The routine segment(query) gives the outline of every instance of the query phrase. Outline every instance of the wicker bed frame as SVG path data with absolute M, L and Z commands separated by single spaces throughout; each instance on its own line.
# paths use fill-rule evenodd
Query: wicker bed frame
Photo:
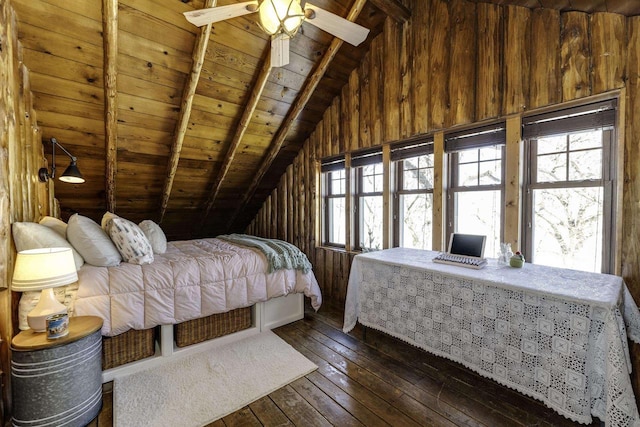
M 247 307 L 188 321 L 173 326 L 174 331 L 175 345 L 180 348 L 199 343 L 250 328 L 252 324 L 252 307 Z M 103 371 L 155 355 L 155 345 L 157 334 L 156 328 L 142 330 L 130 330 L 122 334 L 112 337 L 103 337 L 103 359 L 102 363 Z
M 248 307 L 185 322 L 175 325 L 166 325 L 144 330 L 131 330 L 113 337 L 103 337 L 103 382 L 109 382 L 121 375 L 126 375 L 161 363 L 169 357 L 176 355 L 193 353 L 210 348 L 289 323 L 302 318 L 304 314 L 303 294 L 294 294 L 284 297 L 277 298 Z

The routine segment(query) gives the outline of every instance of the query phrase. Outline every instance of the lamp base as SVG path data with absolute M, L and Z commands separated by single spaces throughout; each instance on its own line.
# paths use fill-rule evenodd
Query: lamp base
M 59 302 L 55 297 L 53 290 L 53 288 L 50 288 L 42 290 L 38 304 L 34 308 L 27 316 L 27 321 L 30 328 L 37 332 L 44 332 L 46 329 L 46 318 L 52 315 L 67 313 L 67 307 Z

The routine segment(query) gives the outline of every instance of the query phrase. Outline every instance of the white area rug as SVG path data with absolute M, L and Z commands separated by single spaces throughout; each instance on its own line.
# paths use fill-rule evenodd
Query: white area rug
M 202 426 L 231 413 L 297 379 L 318 368 L 314 364 L 269 330 L 205 352 L 187 356 L 179 357 L 159 367 L 116 379 L 114 383 L 114 423 L 115 427 L 142 426 Z

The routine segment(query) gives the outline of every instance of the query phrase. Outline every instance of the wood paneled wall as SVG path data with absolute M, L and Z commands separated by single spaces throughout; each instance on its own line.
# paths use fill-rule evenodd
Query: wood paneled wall
M 17 40 L 16 18 L 8 2 L 0 2 L 0 337 L 3 341 L 0 347 L 0 367 L 3 373 L 5 415 L 9 410 L 10 383 L 9 379 L 10 365 L 9 343 L 13 335 L 12 317 L 16 309 L 14 299 L 8 287 L 11 280 L 16 253 L 11 233 L 11 223 L 18 221 L 38 221 L 40 217 L 48 214 L 52 192 L 47 185 L 38 181 L 37 172 L 39 168 L 45 166 L 42 144 L 32 103 L 28 71 L 22 62 L 21 48 Z
M 248 228 L 246 232 L 287 240 L 299 246 L 311 259 L 327 303 L 344 305 L 349 268 L 353 254 L 320 246 L 318 207 L 318 161 L 323 157 L 381 144 L 418 134 L 427 133 L 494 118 L 517 116 L 529 110 L 561 103 L 626 87 L 627 107 L 624 164 L 624 196 L 622 267 L 623 275 L 636 300 L 640 301 L 640 183 L 640 108 L 639 78 L 640 62 L 640 17 L 626 18 L 620 14 L 569 12 L 470 2 L 465 0 L 405 0 L 412 11 L 412 18 L 401 27 L 389 19 L 383 32 L 374 40 L 370 52 L 326 113 L 323 119 Z

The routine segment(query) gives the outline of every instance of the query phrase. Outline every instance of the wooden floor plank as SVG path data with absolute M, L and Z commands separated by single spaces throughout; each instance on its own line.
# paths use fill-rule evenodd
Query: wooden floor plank
M 354 417 L 341 406 L 332 399 L 327 399 L 328 395 L 326 394 L 314 384 L 306 378 L 301 378 L 290 384 L 293 389 L 321 414 L 333 425 L 359 427 L 363 427 L 363 424 Z
M 350 395 L 341 389 L 335 384 L 318 372 L 313 372 L 306 376 L 314 385 L 323 391 L 326 395 L 331 397 L 363 424 L 370 427 L 381 427 L 390 425 Z
M 351 378 L 322 358 L 304 347 L 297 339 L 292 337 L 284 329 L 279 329 L 274 331 L 282 338 L 297 349 L 301 353 L 318 366 L 318 372 L 337 386 L 364 405 L 381 418 L 391 425 L 398 426 L 406 426 L 411 427 L 419 425 L 391 404 Z
M 262 426 L 262 424 L 254 414 L 248 406 L 247 406 L 237 411 L 222 418 L 225 426 L 230 427 L 239 427 L 244 426 L 248 427 L 257 426 L 255 427 Z
M 302 397 L 289 385 L 288 385 L 270 394 L 271 398 L 274 402 L 292 422 L 295 425 L 301 426 L 318 427 L 331 426 L 331 423 L 325 418 Z
M 289 426 L 293 425 L 289 419 L 286 416 L 268 396 L 266 396 L 250 404 L 249 406 L 253 412 L 263 425 L 272 426 Z
M 346 358 L 332 351 L 292 325 L 291 334 L 300 340 L 304 346 L 356 381 L 393 405 L 416 422 L 422 425 L 430 425 L 433 420 L 444 419 L 440 414 L 416 400 L 415 396 L 408 395 L 406 391 L 411 385 L 403 382 L 392 374 L 387 372 L 384 378 L 378 376 L 377 373 L 353 362 Z M 459 413 L 459 421 L 463 420 L 469 425 L 473 425 L 470 419 L 463 413 Z M 417 390 L 411 390 L 415 393 L 426 399 L 430 397 Z M 459 412 L 454 408 L 447 408 L 453 413 Z

